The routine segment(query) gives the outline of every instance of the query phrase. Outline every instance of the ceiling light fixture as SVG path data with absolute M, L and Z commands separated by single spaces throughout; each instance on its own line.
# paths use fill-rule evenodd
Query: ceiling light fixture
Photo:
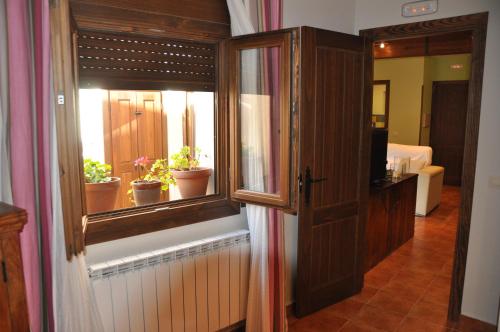
M 381 42 L 379 46 L 382 50 L 383 49 L 385 48 L 385 43 L 383 42 Z

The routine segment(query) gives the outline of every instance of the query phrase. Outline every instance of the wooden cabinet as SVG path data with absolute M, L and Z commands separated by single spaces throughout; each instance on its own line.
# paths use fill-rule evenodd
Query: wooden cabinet
M 365 271 L 369 270 L 411 238 L 414 236 L 415 212 L 417 181 L 418 175 L 414 174 L 408 174 L 401 179 L 395 182 L 387 182 L 370 188 L 368 219 L 365 231 L 366 236 L 365 259 Z
M 14 332 L 29 331 L 29 324 L 23 271 L 19 235 L 26 221 L 26 211 L 0 202 L 0 306 L 0 331 L 5 332 L 13 331 Z

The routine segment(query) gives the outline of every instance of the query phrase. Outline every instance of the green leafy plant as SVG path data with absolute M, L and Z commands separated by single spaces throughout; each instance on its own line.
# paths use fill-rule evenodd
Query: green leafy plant
M 189 146 L 183 146 L 179 152 L 172 155 L 171 158 L 172 163 L 169 168 L 182 171 L 192 170 L 196 169 L 199 165 L 199 160 L 201 153 L 201 149 L 196 147 L 193 155 Z
M 88 158 L 84 160 L 84 169 L 85 181 L 88 183 L 96 183 L 111 182 L 111 173 L 112 167 L 108 164 L 104 164 L 98 161 Z
M 134 165 L 140 167 L 144 175 L 135 180 L 130 183 L 131 185 L 135 182 L 150 182 L 157 181 L 161 182 L 161 191 L 167 191 L 170 184 L 176 184 L 168 165 L 168 161 L 165 159 L 158 159 L 153 162 L 145 156 L 139 158 L 134 161 Z M 132 194 L 132 189 L 128 190 L 128 194 Z M 148 166 L 152 163 L 151 167 Z
M 152 165 L 147 174 L 143 178 L 144 181 L 154 181 L 156 180 L 161 182 L 162 184 L 161 190 L 166 192 L 169 188 L 169 184 L 176 184 L 169 167 L 167 159 L 157 159 Z

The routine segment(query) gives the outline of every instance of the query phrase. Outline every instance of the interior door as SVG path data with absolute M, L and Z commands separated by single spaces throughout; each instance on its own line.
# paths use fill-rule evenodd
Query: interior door
M 364 226 L 367 217 L 369 180 L 369 136 L 372 96 L 371 81 L 372 62 L 371 44 L 362 37 L 304 27 L 301 30 L 301 86 L 300 109 L 300 142 L 299 163 L 301 178 L 298 217 L 298 263 L 296 291 L 296 312 L 298 316 L 303 316 L 359 292 L 363 282 L 363 269 Z
M 462 168 L 464 148 L 467 105 L 468 81 L 440 81 L 438 82 L 433 82 L 433 86 L 430 137 L 430 144 L 433 149 L 433 164 L 445 167 L 444 178 L 444 184 L 449 185 L 461 185 Z

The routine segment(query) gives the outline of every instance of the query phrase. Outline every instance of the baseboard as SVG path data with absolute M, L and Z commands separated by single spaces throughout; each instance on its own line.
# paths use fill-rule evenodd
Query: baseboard
M 467 331 L 494 332 L 498 331 L 496 326 L 489 323 L 478 320 L 464 315 L 460 315 L 458 322 L 455 323 L 460 331 Z

